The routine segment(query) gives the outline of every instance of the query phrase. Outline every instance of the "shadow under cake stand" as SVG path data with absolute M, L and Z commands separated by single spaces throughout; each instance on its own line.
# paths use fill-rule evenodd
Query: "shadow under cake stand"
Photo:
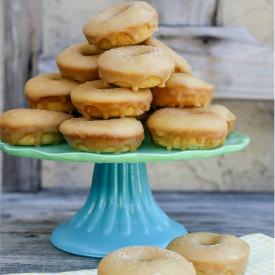
M 214 157 L 242 150 L 249 144 L 249 136 L 234 132 L 229 135 L 224 146 L 209 150 L 168 151 L 153 144 L 147 136 L 138 151 L 120 154 L 101 154 L 81 152 L 74 150 L 67 144 L 38 147 L 28 146 L 13 146 L 0 142 L 0 149 L 8 154 L 21 157 L 60 161 L 86 162 L 95 163 L 90 193 L 83 207 L 68 221 L 58 226 L 53 232 L 51 238 L 53 245 L 62 250 L 74 254 L 92 257 L 102 257 L 112 251 L 122 247 L 134 245 L 148 245 L 164 247 L 174 238 L 188 233 L 184 226 L 172 220 L 159 208 L 152 195 L 148 179 L 145 162 L 150 162 L 197 159 Z

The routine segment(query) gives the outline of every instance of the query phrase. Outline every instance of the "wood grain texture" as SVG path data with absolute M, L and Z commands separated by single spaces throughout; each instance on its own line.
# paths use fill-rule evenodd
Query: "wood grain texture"
M 37 60 L 41 47 L 40 31 L 38 31 L 40 18 L 39 13 L 39 1 L 31 0 L 22 1 L 20 0 L 3 0 L 5 26 L 4 35 L 5 44 L 4 51 L 5 58 L 4 63 L 5 78 L 4 76 L 4 110 L 26 106 L 23 92 L 25 81 L 37 72 Z M 40 189 L 41 175 L 41 163 L 37 160 L 33 160 L 19 159 L 4 155 L 2 172 L 3 182 L 3 191 L 36 191 Z
M 44 191 L 37 194 L 3 194 L 1 198 L 2 204 L 2 219 L 1 234 L 2 244 L 0 248 L 0 274 L 19 272 L 57 272 L 84 269 L 91 269 L 97 267 L 98 260 L 70 255 L 55 249 L 49 242 L 50 235 L 55 226 L 71 217 L 82 205 L 89 191 L 75 191 L 71 192 L 61 191 Z M 273 193 L 201 193 L 159 192 L 154 194 L 161 207 L 173 218 L 185 225 L 190 232 L 197 231 L 209 231 L 234 234 L 239 236 L 257 232 L 273 236 L 273 221 L 274 217 Z
M 224 26 L 241 26 L 247 29 L 252 35 L 256 37 L 258 41 L 270 46 L 272 48 L 274 48 L 274 9 L 274 0 L 243 0 L 236 4 L 231 0 L 220 0 L 220 5 L 218 17 Z
M 161 40 L 186 58 L 192 66 L 193 73 L 199 77 L 213 84 L 216 89 L 215 98 L 250 99 L 273 99 L 273 53 L 272 49 L 257 42 L 254 37 L 250 35 L 248 31 L 242 28 L 218 27 L 202 27 L 162 26 L 156 35 Z
M 219 0 L 198 0 L 194 1 L 186 0 L 173 0 L 172 2 L 168 0 L 147 0 L 147 2 L 153 5 L 157 10 L 159 14 L 159 23 L 162 25 L 169 25 L 202 26 L 208 26 L 216 24 L 216 18 Z

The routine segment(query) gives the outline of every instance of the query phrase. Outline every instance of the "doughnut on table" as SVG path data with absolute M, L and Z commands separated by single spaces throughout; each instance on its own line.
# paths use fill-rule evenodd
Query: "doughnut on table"
M 0 150 L 14 156 L 61 161 L 90 162 L 95 164 L 91 190 L 87 200 L 81 209 L 68 221 L 58 226 L 51 235 L 52 244 L 64 251 L 74 254 L 92 257 L 102 257 L 109 252 L 121 247 L 132 245 L 152 245 L 165 247 L 171 239 L 187 232 L 184 226 L 170 219 L 157 205 L 150 190 L 145 163 L 150 162 L 207 158 L 236 152 L 245 148 L 249 143 L 249 136 L 234 132 L 228 137 L 224 146 L 212 150 L 169 151 L 153 145 L 148 136 L 137 152 L 118 154 L 100 154 L 81 152 L 74 150 L 66 144 L 38 147 L 31 147 L 13 146 L 0 142 Z

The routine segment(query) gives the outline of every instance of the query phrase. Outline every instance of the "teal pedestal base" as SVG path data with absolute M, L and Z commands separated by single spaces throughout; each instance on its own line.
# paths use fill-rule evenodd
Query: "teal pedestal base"
M 178 150 L 168 151 L 164 148 L 155 146 L 148 135 L 138 151 L 119 154 L 102 154 L 82 152 L 73 149 L 66 143 L 55 145 L 37 147 L 31 146 L 13 146 L 0 141 L 0 149 L 10 155 L 21 157 L 43 159 L 59 161 L 91 162 L 105 164 L 96 164 L 95 167 L 91 191 L 86 202 L 80 211 L 69 221 L 57 227 L 51 237 L 52 243 L 57 247 L 65 251 L 75 254 L 86 256 L 101 257 L 114 250 L 128 245 L 151 245 L 165 247 L 171 239 L 186 233 L 186 229 L 181 225 L 169 219 L 166 215 L 157 205 L 152 196 L 149 185 L 145 165 L 139 162 L 185 160 L 207 158 L 223 155 L 243 150 L 249 143 L 249 137 L 241 133 L 233 132 L 227 138 L 224 146 L 208 150 Z
M 52 244 L 62 250 L 74 254 L 92 257 L 102 257 L 112 251 L 126 246 L 139 245 L 147 245 L 164 247 L 174 238 L 187 233 L 186 229 L 181 225 L 170 219 L 167 216 L 157 205 L 152 195 L 150 188 L 145 164 L 141 163 L 114 163 L 112 164 L 95 164 L 91 190 L 86 202 L 77 214 L 70 220 L 65 223 L 58 226 L 54 231 L 51 237 Z

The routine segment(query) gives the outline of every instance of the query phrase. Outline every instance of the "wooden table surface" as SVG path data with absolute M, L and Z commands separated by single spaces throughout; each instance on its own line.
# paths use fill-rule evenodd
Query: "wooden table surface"
M 49 241 L 50 234 L 56 225 L 72 216 L 75 211 L 81 207 L 87 195 L 87 191 L 69 191 L 64 192 L 55 190 L 56 191 L 45 191 L 34 194 L 10 194 L 6 193 L 1 195 L 2 218 L 1 227 L 0 274 L 20 272 L 56 272 L 96 268 L 98 263 L 97 259 L 74 256 L 60 251 L 53 247 Z M 273 222 L 274 216 L 273 193 L 193 193 L 171 192 L 156 192 L 155 197 L 160 205 L 170 216 L 186 226 L 189 231 L 207 231 L 228 233 L 240 236 L 258 232 L 273 236 Z

